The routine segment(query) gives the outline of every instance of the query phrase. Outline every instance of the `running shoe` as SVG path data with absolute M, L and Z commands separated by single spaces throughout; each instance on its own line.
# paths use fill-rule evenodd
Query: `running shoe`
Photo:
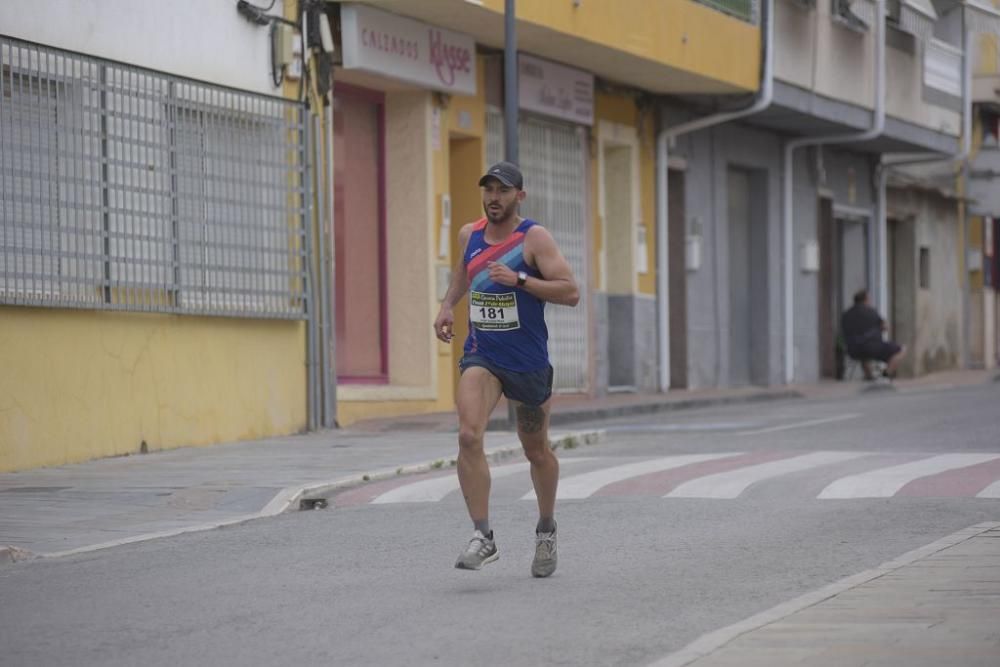
M 459 569 L 478 570 L 487 564 L 497 560 L 499 555 L 492 533 L 487 538 L 481 531 L 476 530 L 466 550 L 461 554 L 456 562 L 455 567 Z
M 550 576 L 555 571 L 557 563 L 556 530 L 548 533 L 536 532 L 536 545 L 534 558 L 532 562 L 531 571 L 533 576 L 541 578 Z

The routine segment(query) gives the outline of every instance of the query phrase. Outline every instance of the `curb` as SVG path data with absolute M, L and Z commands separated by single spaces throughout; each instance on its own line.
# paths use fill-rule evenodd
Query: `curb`
M 862 387 L 858 392 L 860 395 L 875 393 L 895 393 L 901 391 L 893 385 L 889 383 L 881 383 L 873 382 Z M 908 391 L 906 388 L 902 391 Z
M 306 485 L 287 487 L 281 491 L 259 512 L 236 516 L 225 520 L 188 526 L 159 532 L 135 535 L 112 541 L 89 545 L 61 552 L 35 553 L 14 547 L 0 547 L 0 567 L 19 562 L 36 562 L 61 558 L 141 542 L 228 527 L 301 509 L 319 509 L 326 506 L 324 496 L 343 489 L 370 482 L 441 469 L 448 463 L 442 458 L 434 461 L 391 469 L 386 469 L 340 479 Z M 579 446 L 599 443 L 604 437 L 604 430 L 592 430 L 564 433 L 551 440 L 550 445 L 553 449 L 573 449 Z M 504 445 L 487 451 L 487 460 L 492 463 L 510 458 L 521 452 L 520 442 Z
M 391 469 L 384 469 L 357 476 L 286 489 L 278 494 L 262 511 L 277 514 L 298 510 L 321 509 L 326 507 L 326 496 L 362 484 L 429 472 L 455 466 L 456 460 L 438 460 Z M 574 449 L 579 446 L 598 444 L 603 440 L 605 433 L 603 429 L 564 433 L 550 440 L 550 446 L 553 450 L 560 449 Z M 519 441 L 509 445 L 501 445 L 486 452 L 486 458 L 489 463 L 497 463 L 513 457 L 521 453 L 522 449 Z
M 30 551 L 11 546 L 0 547 L 0 564 L 9 564 L 29 560 L 36 558 L 36 554 Z
M 678 410 L 749 403 L 765 402 L 781 400 L 806 398 L 805 393 L 793 389 L 770 392 L 762 392 L 741 396 L 697 397 L 642 404 L 578 410 L 569 410 L 562 412 L 552 412 L 549 424 L 554 426 L 587 421 L 593 421 L 638 415 L 658 414 Z M 493 418 L 489 421 L 487 429 L 492 431 L 505 430 L 508 425 L 506 418 Z

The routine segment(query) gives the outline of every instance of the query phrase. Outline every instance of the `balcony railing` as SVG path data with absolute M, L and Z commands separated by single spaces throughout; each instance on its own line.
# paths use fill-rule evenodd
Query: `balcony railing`
M 750 23 L 756 24 L 759 19 L 759 0 L 694 0 L 697 2 Z

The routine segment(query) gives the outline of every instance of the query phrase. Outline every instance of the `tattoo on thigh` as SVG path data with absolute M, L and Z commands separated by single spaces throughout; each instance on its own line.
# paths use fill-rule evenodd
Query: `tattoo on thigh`
M 542 430 L 545 422 L 545 413 L 543 408 L 522 405 L 517 407 L 516 411 L 518 420 L 518 426 L 521 431 L 527 433 L 537 433 Z

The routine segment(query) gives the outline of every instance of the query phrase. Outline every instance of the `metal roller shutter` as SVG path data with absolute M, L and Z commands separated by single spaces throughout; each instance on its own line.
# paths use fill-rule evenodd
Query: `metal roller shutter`
M 571 308 L 550 305 L 546 309 L 546 321 L 549 328 L 549 353 L 555 372 L 554 388 L 558 392 L 583 392 L 588 386 L 589 349 L 588 304 L 584 294 L 587 283 L 587 237 L 586 232 L 587 186 L 586 138 L 582 128 L 530 119 L 519 123 L 520 165 L 525 175 L 527 198 L 521 210 L 522 215 L 537 221 L 551 232 L 572 270 L 581 288 L 582 297 L 578 306 Z M 491 110 L 487 116 L 487 161 L 491 164 L 502 159 L 504 143 L 502 114 Z

